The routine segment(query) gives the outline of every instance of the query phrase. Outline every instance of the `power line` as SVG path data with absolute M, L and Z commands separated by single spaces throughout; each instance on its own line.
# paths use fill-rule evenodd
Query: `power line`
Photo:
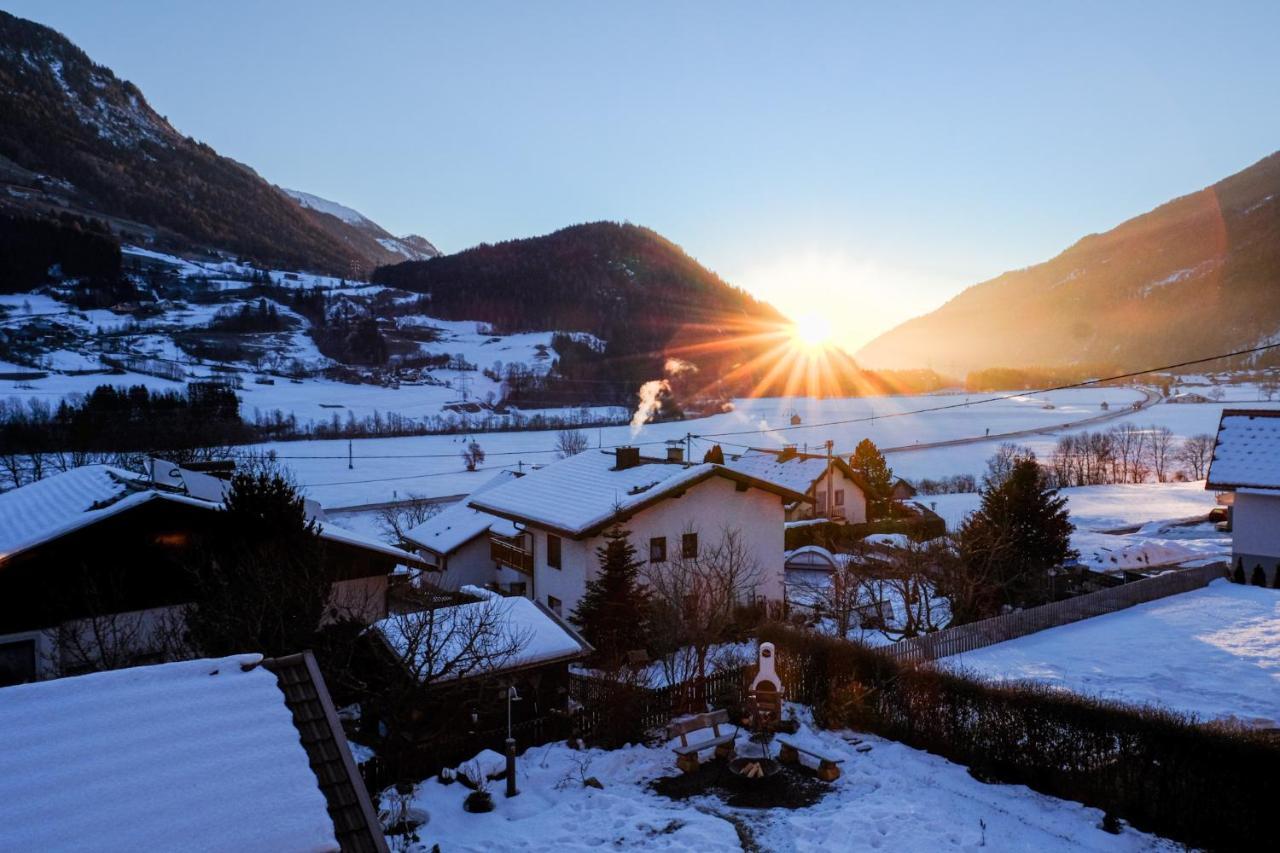
M 420 459 L 457 458 L 462 451 L 454 453 L 418 454 L 389 454 L 355 455 L 355 460 L 388 459 Z M 512 451 L 485 452 L 485 458 L 494 457 L 519 456 L 560 452 L 558 448 Z M 277 455 L 272 458 L 283 460 L 316 459 L 348 459 L 347 454 L 305 455 Z M 663 445 L 667 443 L 666 439 L 643 442 L 633 442 L 625 444 L 605 445 L 593 449 L 611 450 L 620 447 L 633 447 Z M 409 436 L 424 438 L 433 436 Z
M 925 408 L 816 423 L 700 434 L 695 434 L 695 438 L 706 439 L 727 436 L 755 434 L 835 426 L 942 411 L 1023 397 L 1092 386 L 1102 383 L 1141 376 L 1238 356 L 1256 353 L 1280 347 L 1280 343 L 1272 343 L 1227 353 L 1121 374 L 1035 390 L 1026 390 L 982 399 Z

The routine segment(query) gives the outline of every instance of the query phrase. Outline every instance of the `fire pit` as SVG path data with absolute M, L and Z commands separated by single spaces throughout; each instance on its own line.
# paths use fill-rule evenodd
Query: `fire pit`
M 781 771 L 782 765 L 776 760 L 765 757 L 739 757 L 729 762 L 728 769 L 738 781 L 748 786 L 754 787 L 769 783 Z

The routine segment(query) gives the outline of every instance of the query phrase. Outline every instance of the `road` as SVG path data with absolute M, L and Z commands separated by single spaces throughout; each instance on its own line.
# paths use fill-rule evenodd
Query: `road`
M 1114 408 L 1095 416 L 1072 422 L 1002 433 L 968 437 L 896 447 L 882 448 L 882 453 L 903 452 L 968 445 L 993 441 L 999 441 L 1041 435 L 1053 435 L 1063 430 L 1072 430 L 1092 426 L 1126 416 L 1145 409 L 1159 401 L 1160 395 L 1154 390 L 1144 387 L 1137 387 L 1145 398 L 1135 407 L 1126 406 Z

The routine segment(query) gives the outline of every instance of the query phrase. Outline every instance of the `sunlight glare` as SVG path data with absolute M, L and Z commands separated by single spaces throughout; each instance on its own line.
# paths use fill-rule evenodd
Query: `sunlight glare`
M 830 345 L 833 335 L 832 325 L 827 318 L 816 314 L 808 314 L 798 317 L 792 329 L 792 335 L 795 342 L 808 349 L 819 349 Z

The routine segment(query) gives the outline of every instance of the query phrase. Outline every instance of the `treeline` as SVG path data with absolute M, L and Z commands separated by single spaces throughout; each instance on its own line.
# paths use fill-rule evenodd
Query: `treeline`
M 181 461 L 217 454 L 217 449 L 249 441 L 254 431 L 240 419 L 238 399 L 233 389 L 219 383 L 192 383 L 183 391 L 152 391 L 143 386 L 124 388 L 102 385 L 80 400 L 64 400 L 54 407 L 35 397 L 24 402 L 13 398 L 0 402 L 0 466 L 12 487 L 42 478 L 49 468 L 73 467 L 102 458 L 116 459 L 155 454 Z
M 602 415 L 584 409 L 563 414 L 463 414 L 433 415 L 413 419 L 394 412 L 378 412 L 359 417 L 349 410 L 344 417 L 335 412 L 328 420 L 300 422 L 295 415 L 277 409 L 269 412 L 256 412 L 250 424 L 254 434 L 253 441 L 278 441 L 347 438 L 397 437 L 588 428 L 623 425 L 630 421 L 630 410 L 620 409 L 616 415 Z
M 969 372 L 965 379 L 965 390 L 971 392 L 982 392 L 1006 390 L 1030 390 L 1074 384 L 1092 379 L 1114 375 L 1120 372 L 1114 365 L 1099 364 L 1055 367 L 994 367 Z
M 121 251 L 118 243 L 103 223 L 65 213 L 55 217 L 32 217 L 0 213 L 0 292 L 9 293 L 23 292 L 64 277 L 90 279 L 89 283 L 98 286 L 115 284 L 121 277 Z

